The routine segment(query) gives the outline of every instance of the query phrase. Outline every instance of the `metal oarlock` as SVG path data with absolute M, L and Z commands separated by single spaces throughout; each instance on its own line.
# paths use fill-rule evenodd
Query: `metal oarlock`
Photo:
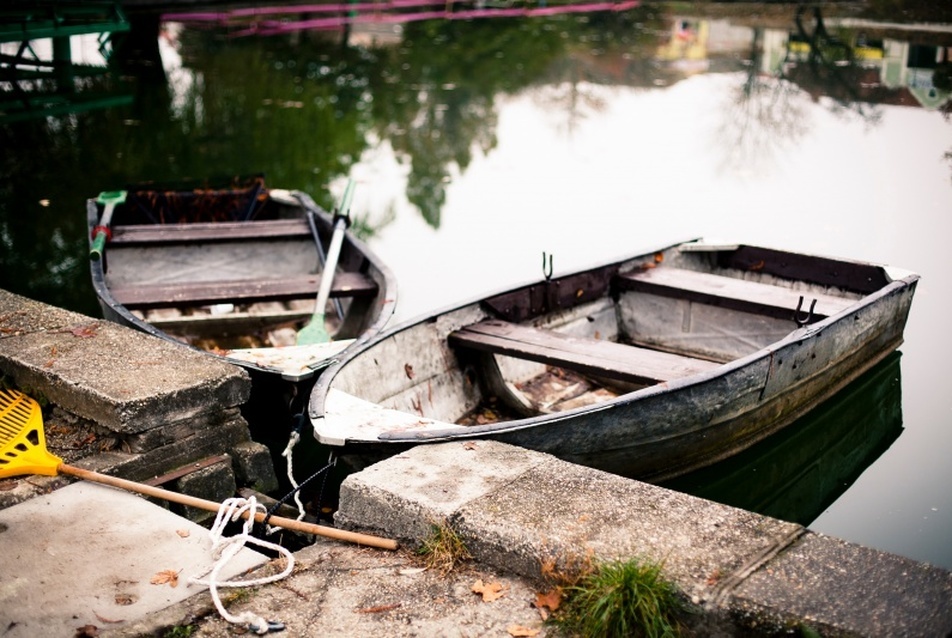
M 798 303 L 793 318 L 796 324 L 801 328 L 811 322 L 817 301 L 816 297 L 812 300 L 808 311 L 805 318 L 801 319 L 800 315 L 804 300 L 804 296 L 800 295 Z

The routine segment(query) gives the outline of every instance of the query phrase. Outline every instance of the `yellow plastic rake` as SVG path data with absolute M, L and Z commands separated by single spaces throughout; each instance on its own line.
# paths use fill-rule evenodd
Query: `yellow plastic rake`
M 218 513 L 222 506 L 216 502 L 178 493 L 68 465 L 47 450 L 40 407 L 32 398 L 16 390 L 0 390 L 0 478 L 36 474 L 51 476 L 64 474 L 160 499 Z M 268 524 L 287 529 L 389 550 L 398 549 L 396 541 L 365 534 L 357 533 L 276 516 L 271 516 Z M 260 522 L 265 519 L 265 513 L 255 512 L 255 520 Z

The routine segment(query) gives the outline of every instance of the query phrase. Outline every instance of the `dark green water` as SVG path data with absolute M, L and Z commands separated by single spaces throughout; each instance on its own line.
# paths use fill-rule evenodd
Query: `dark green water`
M 82 88 L 129 95 L 129 105 L 0 124 L 0 288 L 97 316 L 85 255 L 84 199 L 141 182 L 263 173 L 271 186 L 306 190 L 328 208 L 338 199 L 347 176 L 359 182 L 354 207 L 361 231 L 401 283 L 397 320 L 540 275 L 539 252 L 553 255 L 556 272 L 696 235 L 885 263 L 922 274 L 900 357 L 890 360 L 789 431 L 729 463 L 677 481 L 676 488 L 808 525 L 818 531 L 952 568 L 952 463 L 952 407 L 943 366 L 952 353 L 943 297 L 952 287 L 952 257 L 943 235 L 952 205 L 952 133 L 947 50 L 952 44 L 952 20 L 933 13 L 928 24 L 907 25 L 908 14 L 825 16 L 822 30 L 814 17 L 772 4 L 739 17 L 677 15 L 663 7 L 542 17 L 429 20 L 355 26 L 349 31 L 294 30 L 271 36 L 242 36 L 248 22 L 164 22 L 156 56 Z

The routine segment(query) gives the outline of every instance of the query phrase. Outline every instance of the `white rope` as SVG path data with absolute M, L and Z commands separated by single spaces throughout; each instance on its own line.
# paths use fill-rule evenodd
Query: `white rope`
M 299 486 L 294 477 L 293 472 L 293 449 L 300 439 L 300 433 L 293 429 L 288 443 L 282 454 L 287 460 L 287 475 L 294 491 L 294 500 L 298 508 L 299 513 L 296 520 L 303 520 L 305 513 L 304 506 L 300 498 Z
M 254 517 L 257 511 L 267 512 L 264 506 L 257 503 L 255 497 L 249 499 L 229 498 L 222 503 L 210 532 L 210 537 L 216 561 L 213 567 L 196 577 L 189 578 L 190 582 L 208 586 L 214 603 L 220 615 L 227 621 L 234 624 L 247 624 L 255 633 L 262 634 L 268 633 L 270 626 L 269 621 L 249 610 L 237 616 L 227 612 L 222 603 L 218 591 L 219 587 L 242 587 L 262 585 L 283 579 L 290 574 L 294 566 L 294 555 L 287 549 L 280 545 L 256 538 L 251 533 L 254 523 Z M 285 557 L 286 567 L 281 573 L 259 578 L 243 580 L 219 580 L 220 573 L 227 563 L 243 549 L 246 542 L 279 552 Z M 238 520 L 245 512 L 249 514 L 243 525 L 242 533 L 230 537 L 222 537 L 225 526 L 230 522 Z M 199 578 L 210 573 L 206 580 Z

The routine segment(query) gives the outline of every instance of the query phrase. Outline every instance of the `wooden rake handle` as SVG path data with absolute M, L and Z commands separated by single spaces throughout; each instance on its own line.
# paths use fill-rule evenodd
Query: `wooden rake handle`
M 220 503 L 167 490 L 107 475 L 65 464 L 60 464 L 57 469 L 61 473 L 102 484 L 208 511 L 218 512 L 222 507 Z M 290 530 L 327 537 L 333 539 L 352 542 L 360 545 L 390 550 L 396 550 L 399 544 L 394 540 L 319 525 L 278 516 L 270 516 L 269 524 Z M 259 511 L 255 513 L 255 522 L 263 522 L 267 515 Z M 247 518 L 250 512 L 243 512 L 243 518 Z

